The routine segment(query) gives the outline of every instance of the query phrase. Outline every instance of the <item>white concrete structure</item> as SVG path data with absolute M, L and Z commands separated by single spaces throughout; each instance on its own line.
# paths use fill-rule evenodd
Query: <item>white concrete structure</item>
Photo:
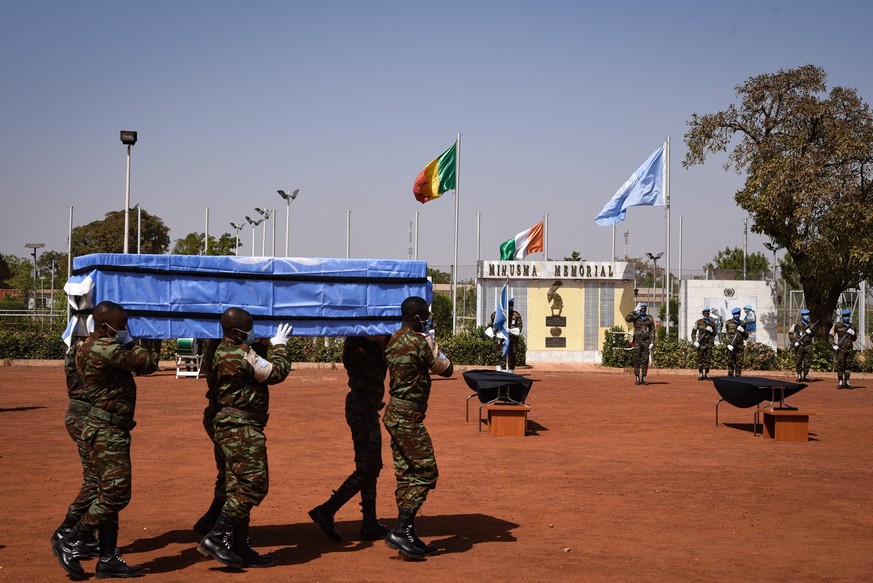
M 682 280 L 679 295 L 679 330 L 680 338 L 689 339 L 691 330 L 696 320 L 702 317 L 702 311 L 706 306 L 712 311 L 711 316 L 720 318 L 723 322 L 731 317 L 731 310 L 735 307 L 743 308 L 748 305 L 753 308 L 756 320 L 754 336 L 749 339 L 776 349 L 777 318 L 776 313 L 776 292 L 772 286 L 772 282 L 740 280 L 698 280 Z M 741 318 L 747 313 L 744 309 Z

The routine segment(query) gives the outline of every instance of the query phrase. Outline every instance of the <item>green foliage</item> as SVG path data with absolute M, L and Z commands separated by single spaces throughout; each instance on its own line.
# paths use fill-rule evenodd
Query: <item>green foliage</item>
M 841 293 L 861 280 L 873 278 L 873 247 L 869 243 L 869 233 L 873 232 L 873 214 L 857 210 L 868 208 L 873 185 L 873 113 L 853 89 L 842 87 L 826 88 L 826 71 L 811 64 L 752 77 L 736 88 L 738 103 L 716 113 L 692 116 L 685 138 L 688 147 L 683 166 L 703 164 L 708 154 L 729 152 L 725 170 L 732 167 L 746 178 L 743 188 L 735 194 L 735 200 L 752 218 L 751 230 L 768 238 L 792 257 L 813 321 L 828 321 L 835 309 Z
M 177 239 L 173 247 L 172 253 L 183 255 L 203 255 L 204 245 L 204 237 L 203 233 L 191 232 L 183 238 Z M 212 256 L 221 256 L 234 255 L 236 251 L 236 237 L 224 232 L 218 240 L 212 235 L 209 236 L 209 246 L 207 255 Z
M 622 368 L 631 366 L 631 352 L 629 349 L 632 335 L 628 334 L 626 328 L 620 325 L 616 325 L 606 332 L 602 350 L 602 365 L 610 367 L 618 367 Z
M 24 331 L 3 329 L 0 333 L 0 359 L 63 359 L 66 347 L 59 334 L 49 334 L 31 330 Z
M 722 269 L 733 270 L 735 279 L 742 279 L 743 275 L 743 249 L 739 247 L 727 248 L 718 252 L 711 262 L 704 265 L 703 268 L 706 272 L 712 269 Z M 746 256 L 746 270 L 748 279 L 761 279 L 767 275 L 770 271 L 770 266 L 768 261 L 762 252 L 754 252 Z
M 291 337 L 287 345 L 287 350 L 292 362 L 341 362 L 344 343 L 344 337 Z
M 652 362 L 655 367 L 660 368 L 696 368 L 696 350 L 690 342 L 673 338 L 669 338 L 655 343 L 655 347 L 652 352 Z
M 450 274 L 430 267 L 428 267 L 426 271 L 427 276 L 431 278 L 433 284 L 450 284 L 452 283 Z
M 103 220 L 97 220 L 82 226 L 74 228 L 72 234 L 72 253 L 74 257 L 94 253 L 122 253 L 124 244 L 124 211 L 109 211 Z M 150 214 L 143 210 L 141 214 L 141 252 L 147 254 L 163 254 L 168 250 L 170 242 L 169 235 L 169 229 L 159 217 Z M 137 211 L 129 212 L 128 246 L 129 250 L 135 253 L 137 249 Z
M 457 365 L 470 365 L 492 367 L 505 362 L 499 356 L 496 346 L 496 342 L 484 335 L 484 327 L 478 327 L 475 332 L 466 332 L 451 336 L 439 341 L 440 349 Z M 519 336 L 516 351 L 517 358 L 516 365 L 521 366 L 526 365 L 526 344 L 524 336 Z
M 437 339 L 441 341 L 452 334 L 452 301 L 451 297 L 440 294 L 434 294 L 432 299 L 431 310 L 434 320 L 433 324 L 436 332 Z

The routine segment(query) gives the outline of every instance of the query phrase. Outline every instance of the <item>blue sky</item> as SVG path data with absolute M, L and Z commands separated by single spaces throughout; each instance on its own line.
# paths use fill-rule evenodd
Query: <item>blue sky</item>
M 862 1 L 601 2 L 561 1 L 446 2 L 383 1 L 263 2 L 42 2 L 4 2 L 0 43 L 0 253 L 27 256 L 26 242 L 46 242 L 47 248 L 65 252 L 70 205 L 78 226 L 123 208 L 126 154 L 118 130 L 138 130 L 139 140 L 132 153 L 131 200 L 167 222 L 173 240 L 203 229 L 208 206 L 211 235 L 221 234 L 259 207 L 277 208 L 276 249 L 283 255 L 286 208 L 276 189 L 302 189 L 291 209 L 291 256 L 344 257 L 346 250 L 346 211 L 351 211 L 351 256 L 407 258 L 410 222 L 419 210 L 419 256 L 435 266 L 453 262 L 453 194 L 421 206 L 410 192 L 417 173 L 461 134 L 459 264 L 468 266 L 476 260 L 476 212 L 481 213 L 481 258 L 497 259 L 499 243 L 549 215 L 549 255 L 558 259 L 577 249 L 585 259 L 606 260 L 611 254 L 611 229 L 595 226 L 593 219 L 620 185 L 669 135 L 671 139 L 672 269 L 679 266 L 679 217 L 683 217 L 683 270 L 697 270 L 725 246 L 742 246 L 743 213 L 732 200 L 743 178 L 722 169 L 723 157 L 714 157 L 702 167 L 683 170 L 684 134 L 691 114 L 718 111 L 734 101 L 734 88 L 751 76 L 812 63 L 829 72 L 828 84 L 855 87 L 866 101 L 873 99 L 871 3 Z M 629 255 L 664 250 L 663 207 L 632 208 L 617 230 L 616 252 L 624 253 L 623 229 L 629 230 Z M 750 234 L 749 251 L 763 251 L 762 238 Z M 252 245 L 248 225 L 241 233 L 245 254 Z

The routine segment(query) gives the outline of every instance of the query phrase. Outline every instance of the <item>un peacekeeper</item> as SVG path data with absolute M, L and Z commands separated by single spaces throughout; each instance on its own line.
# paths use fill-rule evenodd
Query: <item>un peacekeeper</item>
M 724 328 L 723 340 L 728 351 L 727 362 L 727 376 L 741 376 L 743 366 L 744 346 L 744 342 L 748 338 L 749 334 L 740 318 L 740 308 L 736 307 L 732 309 L 732 318 L 725 323 Z
M 503 346 L 505 342 L 509 342 L 508 356 L 508 372 L 513 373 L 516 367 L 517 361 L 517 355 L 518 337 L 523 329 L 523 322 L 520 313 L 514 309 L 514 298 L 510 298 L 508 302 L 508 310 L 509 318 L 507 323 L 507 327 L 509 334 L 509 338 L 503 338 L 501 334 L 494 331 L 493 328 L 496 312 L 491 313 L 489 325 L 485 332 L 488 337 L 496 340 L 495 349 L 499 359 L 502 364 L 495 367 L 499 372 L 506 363 L 506 359 L 503 355 Z
M 796 382 L 809 381 L 808 375 L 812 353 L 813 331 L 810 322 L 809 309 L 800 309 L 800 319 L 793 324 L 789 331 L 789 339 L 795 354 L 795 361 L 797 377 Z
M 647 306 L 646 302 L 640 302 L 634 311 L 626 316 L 626 321 L 633 324 L 633 343 L 632 360 L 634 369 L 635 385 L 647 385 L 647 374 L 650 352 L 654 346 L 654 332 L 655 326 L 654 319 L 647 314 Z
M 400 329 L 391 336 L 386 349 L 386 358 L 390 375 L 389 401 L 383 417 L 383 422 L 390 436 L 397 485 L 395 493 L 399 513 L 397 521 L 385 540 L 388 546 L 399 551 L 403 557 L 412 560 L 424 560 L 426 555 L 435 555 L 438 548 L 419 539 L 414 527 L 414 517 L 423 504 L 430 490 L 436 487 L 438 473 L 432 441 L 423 423 L 431 387 L 431 373 L 450 378 L 453 372 L 452 362 L 439 349 L 436 343 L 427 333 L 432 320 L 426 301 L 422 297 L 413 296 L 404 300 L 401 306 L 402 323 Z
M 156 370 L 154 358 L 146 348 L 136 345 L 127 330 L 128 314 L 121 305 L 106 301 L 98 304 L 93 311 L 94 331 L 84 340 L 76 353 L 76 366 L 86 388 L 86 398 L 90 406 L 81 435 L 97 479 L 97 495 L 80 519 L 54 546 L 61 566 L 74 578 L 82 578 L 85 574 L 80 564 L 82 543 L 98 531 L 99 557 L 95 570 L 98 578 L 142 576 L 143 567 L 127 566 L 117 547 L 119 523 L 118 514 L 129 503 L 131 495 L 130 431 L 135 427 L 134 415 L 136 400 L 134 373 L 149 374 Z
M 280 324 L 275 336 L 270 339 L 271 348 L 266 359 L 262 358 L 251 348 L 255 341 L 252 316 L 242 308 L 229 308 L 220 316 L 223 335 L 213 358 L 217 404 L 220 408 L 214 418 L 214 440 L 219 444 L 226 461 L 226 501 L 213 527 L 197 547 L 198 551 L 232 568 L 251 567 L 269 567 L 275 565 L 275 560 L 268 555 L 262 556 L 253 549 L 249 537 L 250 512 L 252 507 L 259 505 L 268 492 L 268 470 L 266 444 L 264 429 L 268 419 L 269 399 L 268 385 L 280 383 L 286 379 L 292 367 L 285 348 L 292 329 L 291 324 Z
M 203 412 L 203 426 L 213 445 L 213 454 L 216 465 L 216 477 L 213 492 L 213 499 L 207 511 L 194 525 L 193 530 L 203 538 L 213 527 L 226 501 L 226 460 L 219 444 L 215 441 L 214 420 L 216 415 L 220 409 L 217 399 L 217 381 L 214 364 L 215 353 L 221 340 L 217 339 L 209 339 L 204 349 L 201 366 L 205 373 L 207 389 L 206 395 L 207 405 Z
M 64 365 L 69 404 L 64 421 L 68 433 L 76 445 L 82 469 L 82 481 L 78 495 L 70 505 L 64 520 L 54 533 L 51 540 L 53 553 L 57 554 L 54 544 L 70 532 L 97 497 L 97 475 L 89 456 L 86 444 L 82 439 L 82 434 L 91 405 L 87 400 L 87 390 L 76 366 L 76 353 L 85 338 L 78 336 L 72 336 L 69 348 L 65 354 Z M 84 541 L 86 549 L 82 549 L 81 558 L 86 559 L 99 554 L 99 546 L 94 531 L 90 531 L 88 540 Z
M 709 380 L 709 372 L 711 364 L 712 354 L 715 339 L 719 332 L 718 324 L 714 319 L 710 317 L 710 309 L 705 307 L 702 311 L 702 318 L 697 320 L 694 327 L 691 332 L 691 339 L 697 351 L 698 381 Z
M 833 336 L 833 348 L 835 352 L 835 369 L 837 373 L 838 381 L 838 389 L 850 389 L 854 388 L 849 381 L 854 352 L 853 348 L 853 344 L 857 338 L 857 334 L 854 326 L 851 320 L 851 310 L 847 309 L 841 311 L 841 320 L 834 323 L 829 334 Z
M 343 364 L 348 376 L 349 393 L 345 397 L 345 417 L 351 432 L 355 455 L 355 469 L 327 501 L 309 511 L 309 516 L 332 540 L 339 541 L 342 535 L 335 527 L 334 514 L 356 494 L 360 492 L 363 518 L 360 534 L 361 540 L 384 540 L 390 529 L 378 522 L 376 514 L 376 492 L 377 480 L 383 464 L 381 454 L 382 441 L 379 411 L 384 407 L 384 382 L 387 372 L 385 353 L 388 336 L 350 336 L 345 339 L 343 354 Z

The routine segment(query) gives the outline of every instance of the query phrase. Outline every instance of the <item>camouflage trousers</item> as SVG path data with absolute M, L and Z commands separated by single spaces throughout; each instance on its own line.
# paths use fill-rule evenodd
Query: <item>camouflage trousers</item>
M 635 340 L 632 349 L 632 362 L 634 370 L 634 374 L 638 375 L 641 371 L 643 376 L 647 375 L 650 352 L 649 346 L 650 342 L 648 340 L 644 341 Z
M 518 340 L 511 336 L 510 335 L 509 346 L 507 356 L 503 356 L 503 349 L 505 340 L 502 341 L 498 340 L 495 344 L 495 352 L 502 368 L 507 366 L 507 357 L 509 370 L 515 370 L 517 362 L 517 350 Z
M 854 355 L 854 350 L 850 349 L 841 349 L 835 352 L 835 372 L 842 374 L 851 371 Z
M 701 343 L 697 351 L 697 367 L 700 372 L 707 371 L 711 368 L 713 345 L 712 343 Z
M 266 439 L 262 426 L 254 423 L 219 417 L 214 422 L 214 438 L 219 445 L 226 461 L 226 498 L 222 511 L 236 525 L 248 524 L 251 508 L 260 504 L 268 493 L 269 485 Z
M 423 504 L 430 490 L 436 487 L 438 473 L 432 441 L 423 423 L 424 413 L 402 409 L 393 406 L 389 403 L 384 415 L 383 422 L 391 438 L 391 447 L 397 484 L 395 496 L 399 510 L 417 511 Z
M 89 459 L 97 479 L 97 496 L 79 521 L 90 528 L 106 531 L 118 531 L 118 514 L 130 503 L 131 495 L 132 467 L 130 457 L 130 449 L 131 441 L 130 432 L 89 417 L 86 421 L 81 435 L 88 451 Z
M 809 373 L 812 353 L 812 345 L 799 345 L 795 350 L 795 357 L 796 371 L 798 375 Z
M 740 376 L 742 372 L 744 360 L 744 347 L 741 345 L 732 350 L 728 350 L 727 359 L 727 368 L 728 376 Z
M 381 452 L 382 440 L 379 410 L 384 404 L 374 395 L 352 391 L 346 395 L 345 414 L 347 423 L 351 431 L 354 450 L 355 470 L 338 489 L 337 495 L 347 500 L 360 491 L 362 502 L 368 502 L 376 498 L 376 482 L 383 466 Z
M 204 410 L 203 415 L 203 426 L 213 445 L 213 453 L 217 471 L 214 487 L 214 499 L 221 501 L 226 500 L 226 460 L 221 448 L 215 438 L 214 418 L 218 408 L 214 405 L 210 403 Z
M 88 449 L 82 438 L 88 413 L 76 407 L 71 403 L 64 420 L 67 431 L 77 447 L 79 457 L 82 467 L 82 482 L 78 495 L 68 508 L 67 517 L 76 520 L 80 519 L 96 499 L 97 495 L 97 474 L 89 456 Z

